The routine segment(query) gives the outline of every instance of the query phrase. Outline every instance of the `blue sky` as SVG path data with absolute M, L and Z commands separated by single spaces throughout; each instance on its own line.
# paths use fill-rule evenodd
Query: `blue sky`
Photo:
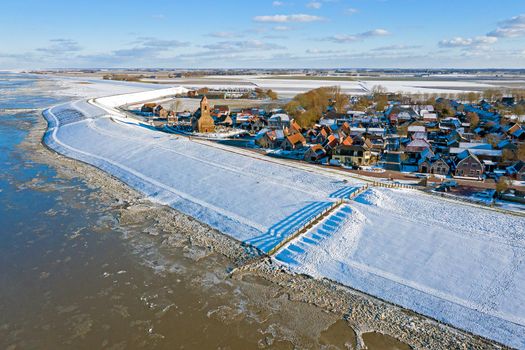
M 2 16 L 0 23 L 0 69 L 75 67 L 142 67 L 195 68 L 301 68 L 366 67 L 433 68 L 446 67 L 469 68 L 525 68 L 525 0 L 449 0 L 256 0 L 202 0 L 198 1 L 160 0 L 139 1 L 131 0 L 78 1 L 40 0 L 3 0 L 0 5 Z

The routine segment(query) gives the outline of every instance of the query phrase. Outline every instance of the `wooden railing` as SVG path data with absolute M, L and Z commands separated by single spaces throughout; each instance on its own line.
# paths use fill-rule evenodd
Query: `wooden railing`
M 267 255 L 271 256 L 274 254 L 285 245 L 292 240 L 296 238 L 302 234 L 305 233 L 313 226 L 325 217 L 326 217 L 330 214 L 341 205 L 345 202 L 343 199 L 338 199 L 338 200 L 318 214 L 313 218 L 306 223 L 284 239 L 269 251 Z
M 393 188 L 397 188 L 414 189 L 418 189 L 414 186 L 405 184 L 395 183 L 385 183 L 377 181 L 373 181 L 372 186 L 378 187 Z

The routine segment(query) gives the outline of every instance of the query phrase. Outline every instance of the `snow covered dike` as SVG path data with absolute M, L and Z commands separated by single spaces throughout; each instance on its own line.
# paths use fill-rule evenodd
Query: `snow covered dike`
M 112 98 L 95 99 L 95 105 L 82 100 L 53 107 L 43 112 L 50 125 L 43 140 L 49 147 L 60 153 L 93 165 L 107 172 L 148 196 L 153 201 L 168 205 L 203 222 L 240 241 L 258 238 L 261 244 L 255 246 L 266 252 L 293 232 L 297 228 L 335 201 L 328 195 L 344 186 L 342 176 L 326 176 L 313 171 L 306 171 L 253 157 L 228 151 L 227 147 L 152 130 L 131 119 L 116 115 L 118 103 L 130 103 L 129 95 L 120 95 L 116 104 Z M 152 98 L 149 91 L 147 99 L 144 94 L 131 94 L 136 99 L 146 100 Z M 274 229 L 279 223 L 279 229 Z
M 525 218 L 449 202 L 443 203 L 439 199 L 414 190 L 405 190 L 381 188 L 370 188 L 356 198 L 355 202 L 343 208 L 337 217 L 346 219 L 344 223 L 333 222 L 338 228 L 328 236 L 324 234 L 332 227 L 323 223 L 303 237 L 297 239 L 284 246 L 276 258 L 288 266 L 294 272 L 307 274 L 319 278 L 325 277 L 441 321 L 514 347 L 525 349 Z
M 411 190 L 372 188 L 340 208 L 305 234 L 285 245 L 273 258 L 294 272 L 330 279 L 441 321 L 517 348 L 525 348 L 525 219 L 453 202 L 443 202 L 436 198 Z M 76 101 L 51 108 L 43 113 L 50 124 L 43 141 L 58 152 L 98 167 L 145 194 L 153 201 L 168 205 L 205 223 L 238 240 L 251 243 L 263 251 L 268 250 L 335 200 L 349 196 L 361 183 L 350 178 L 334 174 L 316 167 L 289 165 L 284 161 L 249 154 L 229 147 L 158 132 L 120 118 L 112 118 L 118 104 L 100 107 L 84 101 Z

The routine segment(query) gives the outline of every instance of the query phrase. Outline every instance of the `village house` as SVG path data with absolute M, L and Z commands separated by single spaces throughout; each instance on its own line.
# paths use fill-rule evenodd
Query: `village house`
M 320 121 L 321 125 L 340 125 L 347 121 L 350 121 L 351 119 L 349 115 L 345 113 L 339 113 L 334 110 L 332 110 L 328 112 L 322 117 Z
M 426 113 L 422 115 L 422 118 L 425 123 L 430 123 L 437 122 L 438 120 L 437 114 L 435 113 Z
M 514 178 L 519 181 L 525 181 L 525 161 L 519 160 L 512 165 L 508 167 L 507 168 L 507 173 L 513 178 Z
M 168 116 L 173 113 L 172 112 L 164 108 L 161 108 L 158 113 L 159 118 L 166 119 L 168 119 Z
M 421 125 L 409 125 L 407 129 L 407 137 L 413 139 L 427 139 L 427 136 L 426 127 Z
M 214 105 L 213 109 L 212 116 L 219 118 L 223 116 L 229 116 L 230 114 L 230 109 L 228 105 Z
M 243 112 L 239 112 L 235 114 L 235 123 L 237 126 L 241 126 L 245 123 L 249 122 L 250 118 L 254 117 L 253 116 L 253 115 L 250 111 L 250 113 Z
M 337 160 L 341 164 L 349 166 L 364 166 L 372 164 L 372 153 L 369 147 L 365 144 L 360 145 L 350 145 L 352 146 L 341 145 L 337 146 L 333 151 L 332 159 Z
M 290 123 L 289 132 L 292 133 L 301 133 L 302 131 L 302 129 L 298 123 L 294 120 L 293 119 Z
M 267 127 L 267 124 L 264 119 L 258 116 L 251 116 L 247 121 L 243 122 L 240 126 L 242 129 L 246 130 L 250 133 L 255 133 Z
M 415 139 L 406 145 L 405 149 L 405 153 L 403 161 L 403 171 L 419 171 L 422 164 L 425 160 L 434 156 L 431 145 L 424 139 Z
M 351 136 L 347 136 L 343 138 L 341 138 L 339 139 L 343 141 L 340 141 L 340 143 L 341 145 L 350 146 L 354 143 L 353 138 Z
M 424 173 L 428 173 L 432 174 L 443 175 L 445 176 L 449 174 L 451 169 L 450 165 L 443 159 L 442 158 L 438 158 L 436 159 L 427 159 L 420 164 L 419 167 L 419 172 Z
M 466 177 L 479 178 L 483 175 L 484 171 L 484 167 L 482 163 L 475 154 L 472 153 L 471 150 L 466 150 L 457 156 L 457 160 L 455 172 L 455 176 Z
M 281 147 L 283 150 L 287 150 L 289 151 L 305 147 L 306 145 L 306 141 L 302 134 L 298 133 L 294 133 L 289 135 L 285 137 L 284 141 Z
M 290 119 L 288 115 L 284 113 L 279 113 L 271 116 L 268 120 L 268 127 L 271 129 L 283 129 L 290 126 Z
M 413 108 L 409 106 L 394 105 L 389 107 L 385 113 L 385 115 L 392 125 L 397 125 L 408 121 L 417 119 L 418 115 Z
M 214 105 L 211 115 L 217 125 L 226 126 L 224 127 L 229 127 L 233 126 L 233 121 L 230 115 L 230 111 L 229 106 L 225 105 Z
M 255 137 L 255 144 L 260 147 L 269 149 L 280 148 L 283 143 L 285 138 L 283 130 L 270 130 L 265 128 L 259 131 Z
M 311 162 L 317 162 L 326 157 L 327 154 L 324 148 L 320 144 L 317 144 L 310 146 L 304 156 L 304 160 Z
M 331 130 L 327 127 L 323 126 L 324 127 L 321 127 L 314 140 L 313 140 L 314 142 L 323 144 L 328 138 L 329 134 L 331 134 Z
M 144 113 L 153 113 L 155 108 L 157 107 L 157 104 L 155 103 L 145 103 L 141 108 L 141 112 Z
M 330 152 L 338 146 L 339 142 L 338 138 L 336 138 L 333 134 L 329 134 L 327 138 L 323 145 L 323 146 L 327 152 Z
M 518 124 L 516 123 L 511 126 L 507 128 L 504 128 L 505 131 L 507 135 L 508 135 L 512 138 L 520 140 L 525 140 L 525 130 Z

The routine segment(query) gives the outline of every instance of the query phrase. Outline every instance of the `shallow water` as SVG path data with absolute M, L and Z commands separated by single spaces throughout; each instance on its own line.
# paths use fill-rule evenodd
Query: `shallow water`
M 35 162 L 26 148 L 20 147 L 40 117 L 38 113 L 25 112 L 16 114 L 0 113 L 0 254 L 0 348 L 15 349 L 47 348 L 52 349 L 87 349 L 100 348 L 119 349 L 140 348 L 173 349 L 344 348 L 345 344 L 356 345 L 355 331 L 336 316 L 311 305 L 290 301 L 278 287 L 249 275 L 240 280 L 229 278 L 227 272 L 233 263 L 226 258 L 197 245 L 168 246 L 162 243 L 166 236 L 177 232 L 162 232 L 157 236 L 147 234 L 155 225 L 155 219 L 145 219 L 138 224 L 119 223 L 119 211 L 115 205 L 105 200 L 81 178 L 60 177 L 54 168 L 43 162 Z M 61 99 L 56 97 L 48 97 L 40 81 L 30 76 L 16 77 L 3 75 L 0 109 L 27 108 L 42 108 Z

